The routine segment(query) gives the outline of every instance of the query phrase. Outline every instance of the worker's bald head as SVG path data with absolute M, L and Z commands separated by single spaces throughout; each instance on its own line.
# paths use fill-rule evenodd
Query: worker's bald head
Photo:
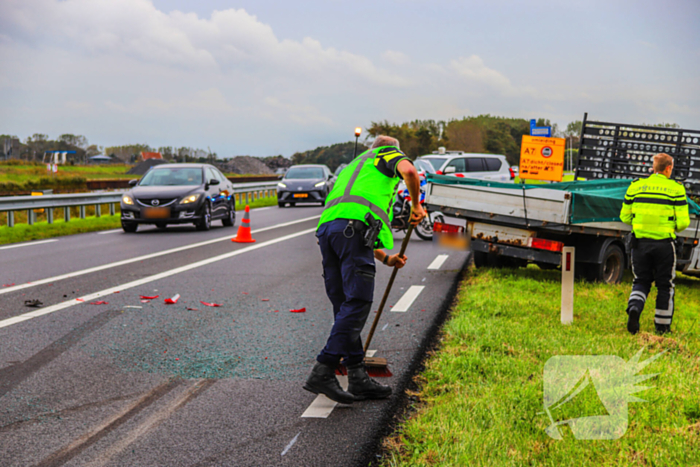
M 673 158 L 669 155 L 664 153 L 658 153 L 653 158 L 653 167 L 654 173 L 663 173 L 667 171 L 669 167 L 672 169 L 674 164 Z
M 383 135 L 378 135 L 375 139 L 371 147 L 373 149 L 378 147 L 389 146 L 395 146 L 396 148 L 400 148 L 398 139 L 389 136 Z

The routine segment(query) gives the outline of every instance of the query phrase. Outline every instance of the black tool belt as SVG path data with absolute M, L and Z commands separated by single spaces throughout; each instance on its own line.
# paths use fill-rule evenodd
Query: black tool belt
M 375 219 L 372 215 L 368 213 L 365 218 L 365 222 L 358 220 L 348 220 L 345 228 L 343 231 L 343 235 L 348 239 L 353 237 L 357 233 L 361 235 L 363 239 L 363 243 L 366 247 L 374 249 L 377 242 L 378 235 L 382 227 L 382 222 Z

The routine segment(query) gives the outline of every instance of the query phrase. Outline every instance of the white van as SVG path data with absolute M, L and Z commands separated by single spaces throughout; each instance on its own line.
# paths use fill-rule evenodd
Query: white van
M 465 153 L 461 151 L 446 151 L 442 153 L 421 156 L 416 160 L 421 160 L 429 162 L 435 169 L 437 174 L 442 175 L 453 175 L 459 177 L 499 181 L 500 182 L 507 182 L 511 181 L 515 178 L 515 174 L 509 165 L 505 157 L 501 155 L 474 153 Z

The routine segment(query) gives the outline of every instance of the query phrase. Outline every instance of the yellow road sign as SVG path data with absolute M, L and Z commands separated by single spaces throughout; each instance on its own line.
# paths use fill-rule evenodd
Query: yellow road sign
M 550 181 L 561 182 L 563 178 L 565 147 L 565 139 L 561 138 L 552 138 L 523 135 L 522 140 L 519 173 L 520 179 L 546 180 Z

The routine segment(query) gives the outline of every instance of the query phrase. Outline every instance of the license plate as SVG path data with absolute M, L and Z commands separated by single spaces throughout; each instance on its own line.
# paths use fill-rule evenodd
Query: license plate
M 147 219 L 162 219 L 170 217 L 170 208 L 165 207 L 159 208 L 154 207 L 152 208 L 144 208 L 143 213 L 143 217 Z
M 308 194 L 306 193 L 296 193 L 295 195 L 294 193 L 294 198 L 307 198 L 308 196 Z

